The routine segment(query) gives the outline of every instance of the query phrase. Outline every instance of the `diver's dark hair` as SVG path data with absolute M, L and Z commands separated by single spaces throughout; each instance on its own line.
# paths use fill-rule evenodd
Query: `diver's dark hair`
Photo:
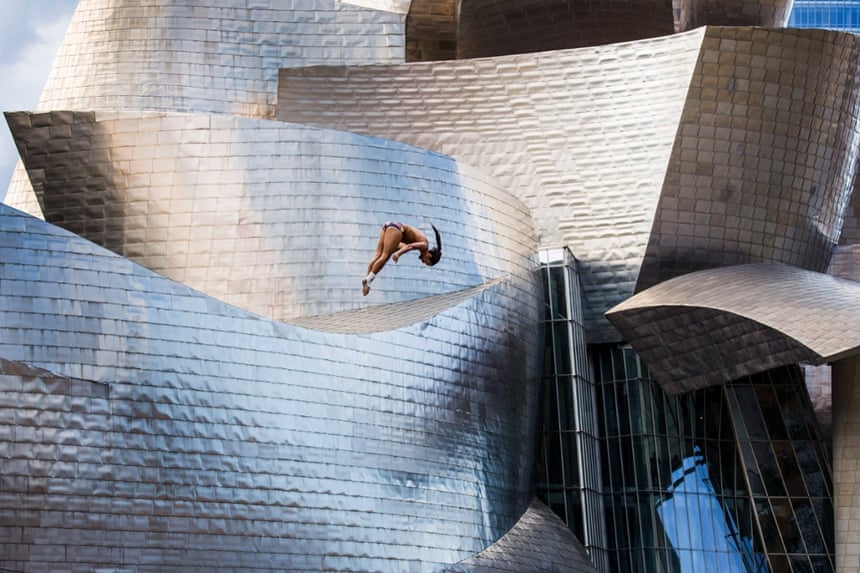
M 440 259 L 442 254 L 442 250 L 441 239 L 440 234 L 437 228 L 431 222 L 431 226 L 435 234 L 436 242 L 436 247 L 429 250 L 430 255 L 429 266 L 435 265 Z

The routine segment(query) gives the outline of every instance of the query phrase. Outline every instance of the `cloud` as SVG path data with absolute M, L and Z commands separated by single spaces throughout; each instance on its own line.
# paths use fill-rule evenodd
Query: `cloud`
M 0 20 L 0 111 L 33 110 L 37 104 L 78 0 L 5 0 L 3 4 L 3 16 Z M 5 194 L 7 185 L 18 157 L 16 149 L 4 120 L 4 128 L 0 132 L 0 200 Z

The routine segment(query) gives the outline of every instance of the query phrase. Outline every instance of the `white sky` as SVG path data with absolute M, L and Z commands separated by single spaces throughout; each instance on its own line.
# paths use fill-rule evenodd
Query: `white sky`
M 0 112 L 33 110 L 36 106 L 56 55 L 78 0 L 1 0 L 2 14 L 0 18 Z M 0 116 L 0 201 L 4 197 L 18 157 L 11 135 L 4 117 Z

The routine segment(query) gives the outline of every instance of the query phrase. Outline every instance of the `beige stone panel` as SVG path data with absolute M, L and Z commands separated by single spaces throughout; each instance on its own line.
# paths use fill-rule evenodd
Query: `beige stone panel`
M 833 401 L 833 476 L 836 540 L 836 572 L 841 573 L 853 573 L 860 570 L 860 470 L 860 392 L 860 358 L 853 356 L 834 363 L 832 369 Z

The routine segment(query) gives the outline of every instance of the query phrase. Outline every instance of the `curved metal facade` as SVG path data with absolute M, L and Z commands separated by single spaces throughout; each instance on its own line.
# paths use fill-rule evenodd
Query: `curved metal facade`
M 364 0 L 231 1 L 214 6 L 194 0 L 82 0 L 37 110 L 6 114 L 23 162 L 8 192 L 0 213 L 0 460 L 0 567 L 33 572 L 86 569 L 153 571 L 542 571 L 581 572 L 659 563 L 673 573 L 707 553 L 712 564 L 728 558 L 781 567 L 833 564 L 824 527 L 815 550 L 769 544 L 794 524 L 765 525 L 815 500 L 816 527 L 826 516 L 831 491 L 796 490 L 790 500 L 721 475 L 735 498 L 725 502 L 707 480 L 691 480 L 682 494 L 707 497 L 708 512 L 691 513 L 674 501 L 677 472 L 701 471 L 700 440 L 711 441 L 710 459 L 746 471 L 770 471 L 760 436 L 742 436 L 740 400 L 754 380 L 718 391 L 734 422 L 710 411 L 716 391 L 697 394 L 693 418 L 671 429 L 658 420 L 633 436 L 627 398 L 653 386 L 626 339 L 671 392 L 685 391 L 797 360 L 835 360 L 856 351 L 855 285 L 823 276 L 837 242 L 852 243 L 856 217 L 850 209 L 860 138 L 860 44 L 852 34 L 779 29 L 791 2 L 682 0 L 527 2 Z M 572 411 L 564 391 L 591 420 L 567 420 L 542 439 L 558 447 L 564 472 L 586 459 L 582 483 L 552 482 L 572 514 L 587 506 L 588 552 L 530 499 L 541 377 L 560 417 Z M 410 257 L 388 265 L 366 299 L 358 287 L 383 220 L 439 226 L 445 243 L 442 263 L 429 270 Z M 546 249 L 573 252 L 585 311 L 562 321 L 542 304 L 537 252 Z M 663 521 L 663 535 L 628 521 L 627 496 L 632 486 L 651 488 L 636 501 Z M 745 533 L 752 546 L 708 548 L 713 525 Z M 606 469 L 607 491 L 594 452 L 577 455 L 570 444 L 630 457 Z M 733 510 L 755 497 L 755 517 L 732 529 Z M 568 354 L 541 344 L 541 314 Z M 666 395 L 653 395 L 630 411 L 647 412 Z M 589 341 L 599 369 L 585 368 L 585 335 Z M 613 411 L 599 430 L 596 398 Z M 816 439 L 803 421 L 796 424 L 806 448 Z M 664 443 L 672 434 L 690 438 L 677 452 Z M 814 476 L 823 483 L 827 465 L 816 452 Z M 545 295 L 579 305 L 579 291 Z M 759 414 L 782 405 L 763 395 Z M 779 385 L 795 393 L 793 374 Z M 809 306 L 792 318 L 785 309 Z
M 860 351 L 860 336 L 853 325 L 860 324 L 860 314 L 856 302 L 860 296 L 860 283 L 785 265 L 750 264 L 689 273 L 661 283 L 636 295 L 606 313 L 647 364 L 651 373 L 667 392 L 678 393 L 721 383 L 782 365 L 800 362 L 813 363 L 831 362 Z
M 529 213 L 518 200 L 479 171 L 427 150 L 364 136 L 266 120 L 191 114 L 94 112 L 74 113 L 18 114 L 9 118 L 47 219 L 168 277 L 234 305 L 276 320 L 333 313 L 366 306 L 358 283 L 375 248 L 380 225 L 388 219 L 408 220 L 430 232 L 431 222 L 444 234 L 444 264 L 429 270 L 411 256 L 390 265 L 375 286 L 372 299 L 374 303 L 395 302 L 466 289 L 503 276 L 528 274 L 536 243 Z M 43 146 L 45 138 L 53 140 L 50 148 Z
M 530 275 L 513 274 L 420 322 L 372 334 L 327 333 L 278 323 L 230 306 L 132 263 L 85 240 L 4 206 L 2 210 L 2 321 L 4 474 L 1 566 L 37 572 L 72 567 L 134 566 L 139 571 L 234 569 L 247 571 L 424 570 L 461 560 L 493 543 L 515 523 L 528 504 L 535 408 L 536 292 Z

